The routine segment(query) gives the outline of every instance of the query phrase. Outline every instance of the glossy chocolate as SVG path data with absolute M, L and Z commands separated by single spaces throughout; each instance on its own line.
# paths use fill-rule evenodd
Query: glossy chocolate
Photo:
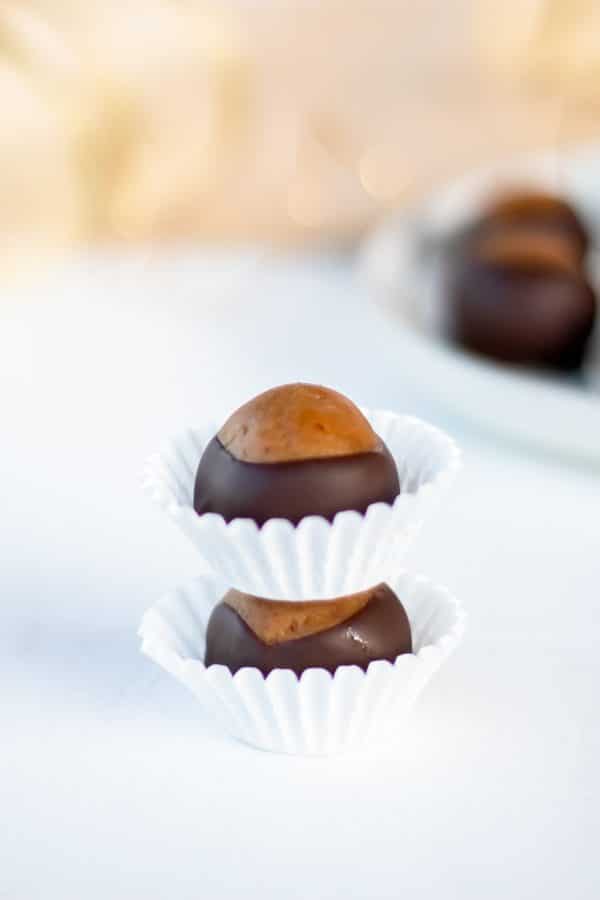
M 540 241 L 539 234 L 530 241 L 525 233 L 518 239 L 487 239 L 469 253 L 457 255 L 448 268 L 446 320 L 448 334 L 454 341 L 467 349 L 500 361 L 566 371 L 577 369 L 581 364 L 595 319 L 596 302 L 593 290 L 567 250 L 561 253 L 559 240 Z
M 345 397 L 320 386 L 298 384 L 279 387 L 265 393 L 239 409 L 206 447 L 197 470 L 194 494 L 194 508 L 198 514 L 219 513 L 228 522 L 236 518 L 251 518 L 260 525 L 272 518 L 284 518 L 296 525 L 304 516 L 319 515 L 331 521 L 339 511 L 352 510 L 362 513 L 374 502 L 392 503 L 400 491 L 397 469 L 391 454 L 360 411 Z
M 340 665 L 356 665 L 365 671 L 371 661 L 378 660 L 394 661 L 397 656 L 412 652 L 410 623 L 402 604 L 387 585 L 381 584 L 360 595 L 357 603 L 358 611 L 340 620 L 335 610 L 336 604 L 340 606 L 342 616 L 352 605 L 353 598 L 341 598 L 337 601 L 310 601 L 302 603 L 263 600 L 246 595 L 237 595 L 245 605 L 245 618 L 262 624 L 263 641 L 235 609 L 236 601 L 229 594 L 213 610 L 207 628 L 205 665 L 223 664 L 233 673 L 244 667 L 254 667 L 266 675 L 274 669 L 289 669 L 299 675 L 308 668 L 324 668 L 333 674 Z M 277 621 L 269 633 L 266 604 L 271 604 Z M 254 603 L 261 604 L 260 614 L 253 619 L 248 613 Z M 323 616 L 318 608 L 326 603 L 329 608 Z M 310 620 L 311 615 L 320 616 L 320 621 Z

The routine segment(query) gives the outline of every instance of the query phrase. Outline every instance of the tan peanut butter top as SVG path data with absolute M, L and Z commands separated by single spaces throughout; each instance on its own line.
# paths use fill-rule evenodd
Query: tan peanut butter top
M 575 248 L 563 235 L 541 231 L 534 228 L 515 227 L 495 230 L 481 238 L 477 248 L 478 256 L 483 260 L 492 264 L 509 265 L 518 268 L 533 267 L 576 274 L 580 272 L 579 258 Z
M 360 410 L 348 399 L 336 391 L 317 385 L 298 383 L 276 387 L 261 394 L 238 409 L 227 421 L 218 433 L 219 442 L 238 460 L 251 463 L 275 463 L 351 455 L 379 450 L 383 445 Z
M 519 219 L 575 219 L 573 211 L 566 201 L 559 197 L 541 190 L 522 189 L 504 192 L 493 197 L 485 209 L 485 214 L 493 218 L 515 221 Z
M 313 635 L 338 625 L 357 614 L 365 607 L 375 594 L 380 585 L 365 591 L 330 600 L 294 602 L 264 599 L 231 589 L 221 601 L 231 607 L 262 642 L 268 645 L 272 645 Z

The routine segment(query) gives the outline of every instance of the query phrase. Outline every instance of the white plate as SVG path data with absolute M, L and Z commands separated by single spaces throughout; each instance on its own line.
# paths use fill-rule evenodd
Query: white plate
M 399 355 L 403 368 L 421 373 L 423 379 L 452 409 L 490 429 L 576 460 L 600 464 L 600 355 L 598 330 L 588 355 L 583 380 L 531 374 L 472 356 L 447 343 L 439 333 L 435 315 L 437 295 L 435 253 L 431 248 L 474 213 L 484 198 L 500 186 L 538 184 L 571 199 L 586 220 L 593 234 L 600 233 L 600 144 L 567 153 L 544 153 L 490 166 L 453 183 L 431 197 L 416 213 L 400 216 L 387 223 L 366 240 L 360 256 L 360 268 L 376 298 L 399 326 Z M 597 251 L 590 256 L 591 277 L 598 286 L 600 268 Z

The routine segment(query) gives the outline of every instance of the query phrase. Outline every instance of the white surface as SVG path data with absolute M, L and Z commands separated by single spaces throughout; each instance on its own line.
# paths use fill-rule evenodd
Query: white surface
M 201 428 L 191 428 L 168 443 L 165 450 L 152 456 L 146 468 L 144 483 L 149 495 L 192 542 L 202 571 L 215 571 L 233 586 L 261 597 L 291 600 L 321 599 L 342 596 L 367 589 L 397 570 L 399 561 L 409 550 L 428 516 L 432 515 L 454 481 L 460 466 L 460 453 L 456 445 L 445 433 L 418 419 L 389 412 L 363 410 L 376 434 L 384 441 L 395 461 L 402 490 L 392 504 L 372 503 L 364 515 L 348 510 L 338 513 L 330 524 L 321 516 L 307 516 L 295 528 L 288 520 L 272 519 L 259 528 L 251 519 L 238 519 L 226 524 L 222 516 L 213 513 L 197 516 L 193 507 L 195 475 L 204 450 L 222 423 L 202 423 Z
M 191 253 L 177 267 L 140 260 L 83 266 L 66 278 L 57 277 L 26 302 L 2 298 L 1 314 L 11 323 L 0 329 L 2 381 L 2 466 L 0 680 L 4 720 L 0 745 L 0 895 L 15 900 L 133 900 L 261 898 L 384 900 L 401 897 L 485 900 L 596 900 L 600 885 L 597 845 L 600 800 L 598 703 L 600 624 L 598 610 L 600 477 L 479 440 L 434 406 L 427 373 L 404 367 L 395 336 L 354 284 L 343 260 L 253 260 L 199 265 Z M 426 691 L 414 714 L 410 737 L 374 760 L 303 760 L 262 754 L 224 740 L 199 718 L 194 698 L 139 654 L 135 630 L 143 609 L 196 570 L 193 550 L 147 501 L 137 483 L 140 465 L 161 439 L 197 417 L 220 416 L 250 395 L 274 383 L 300 378 L 328 382 L 360 401 L 420 415 L 451 430 L 466 450 L 465 468 L 444 508 L 425 528 L 409 560 L 411 567 L 447 584 L 468 609 L 469 629 L 465 641 Z
M 426 368 L 441 387 L 446 404 L 459 413 L 484 425 L 492 433 L 504 433 L 532 446 L 600 465 L 600 327 L 596 329 L 588 349 L 583 378 L 556 378 L 518 370 L 462 351 L 444 339 L 441 326 L 444 299 L 440 279 L 440 254 L 432 248 L 475 217 L 486 199 L 504 186 L 539 185 L 568 198 L 586 220 L 597 240 L 600 217 L 600 145 L 563 154 L 548 153 L 507 161 L 471 174 L 435 193 L 420 210 L 388 222 L 367 239 L 361 255 L 361 268 L 375 301 L 380 303 L 397 329 L 399 346 L 407 364 L 418 369 Z M 600 294 L 600 262 L 597 251 L 590 255 L 590 272 Z
M 464 632 L 465 612 L 456 599 L 445 589 L 425 578 L 397 569 L 387 574 L 386 583 L 401 600 L 410 622 L 413 652 L 399 655 L 392 663 L 383 659 L 372 661 L 363 673 L 356 665 L 340 665 L 333 675 L 322 668 L 311 668 L 298 678 L 291 670 L 274 670 L 265 678 L 257 668 L 246 667 L 233 675 L 225 665 L 204 666 L 207 627 L 211 613 L 230 585 L 221 576 L 200 576 L 168 593 L 144 614 L 140 630 L 143 652 L 189 689 L 201 704 L 205 713 L 230 735 L 255 748 L 294 755 L 327 756 L 356 751 L 372 753 L 410 731 L 410 712 L 425 686 L 458 644 Z

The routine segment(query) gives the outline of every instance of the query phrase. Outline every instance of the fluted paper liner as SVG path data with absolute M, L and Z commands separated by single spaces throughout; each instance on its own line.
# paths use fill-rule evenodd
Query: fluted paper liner
M 189 429 L 169 443 L 163 452 L 151 457 L 145 468 L 145 485 L 150 495 L 191 540 L 199 553 L 202 571 L 218 573 L 228 585 L 267 598 L 296 600 L 329 598 L 364 590 L 381 581 L 397 568 L 399 558 L 408 550 L 428 513 L 453 479 L 459 467 L 459 452 L 453 441 L 441 431 L 415 418 L 382 411 L 371 412 L 363 410 L 377 434 L 385 441 L 396 463 L 402 491 L 393 504 L 373 503 L 363 515 L 353 511 L 339 512 L 332 523 L 319 516 L 307 516 L 296 526 L 282 519 L 271 519 L 260 528 L 251 519 L 235 519 L 227 525 L 222 516 L 212 513 L 199 516 L 193 508 L 193 495 L 196 470 L 204 448 L 218 430 L 214 423 L 198 429 Z
M 324 669 L 309 669 L 298 679 L 291 670 L 276 669 L 265 678 L 256 668 L 245 668 L 232 675 L 224 665 L 204 666 L 206 626 L 212 609 L 225 593 L 227 584 L 217 576 L 205 575 L 170 593 L 144 615 L 140 629 L 143 651 L 193 692 L 208 715 L 232 736 L 243 742 L 265 750 L 290 754 L 327 755 L 379 746 L 406 726 L 405 716 L 430 678 L 457 645 L 463 633 L 465 616 L 457 601 L 444 589 L 424 578 L 401 572 L 390 578 L 388 583 L 404 605 L 411 623 L 414 653 L 398 656 L 395 662 L 374 661 L 365 672 L 355 666 L 340 666 L 333 676 Z

